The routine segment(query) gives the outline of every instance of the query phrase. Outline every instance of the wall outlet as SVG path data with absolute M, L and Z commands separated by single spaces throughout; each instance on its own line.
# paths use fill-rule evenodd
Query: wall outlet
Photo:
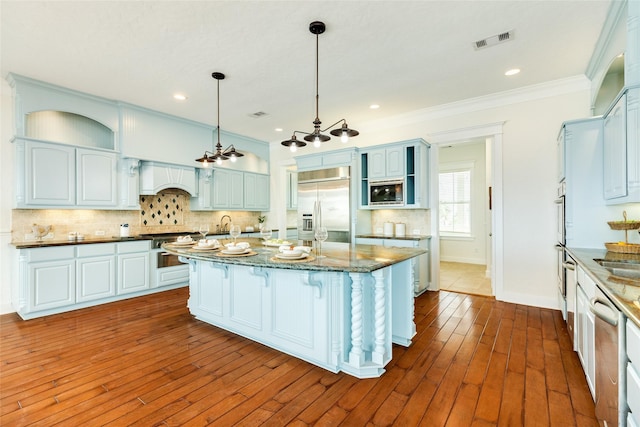
M 95 233 L 96 236 L 103 236 L 105 235 L 105 231 L 103 230 L 96 230 Z

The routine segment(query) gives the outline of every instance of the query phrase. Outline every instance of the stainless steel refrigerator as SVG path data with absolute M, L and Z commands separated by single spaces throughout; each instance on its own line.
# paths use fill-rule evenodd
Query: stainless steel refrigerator
M 313 171 L 298 172 L 298 211 L 297 216 L 298 238 L 305 241 L 313 241 L 316 226 L 326 226 L 329 235 L 327 241 L 332 242 L 350 242 L 351 238 L 350 233 L 350 185 L 349 166 Z

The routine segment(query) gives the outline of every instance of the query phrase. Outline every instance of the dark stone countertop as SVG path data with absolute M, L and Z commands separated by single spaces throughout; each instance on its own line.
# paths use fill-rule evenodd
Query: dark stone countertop
M 261 239 L 250 238 L 246 239 L 240 238 L 239 242 L 245 241 L 250 243 L 252 251 L 257 254 L 252 256 L 220 256 L 220 251 L 197 251 L 190 248 L 179 247 L 169 244 L 164 244 L 163 247 L 167 252 L 196 260 L 255 267 L 262 267 L 314 271 L 349 272 L 368 273 L 409 259 L 427 252 L 425 250 L 413 248 L 388 248 L 372 245 L 351 245 L 347 243 L 334 243 L 325 242 L 322 246 L 322 254 L 326 258 L 316 258 L 315 250 L 311 252 L 312 258 L 308 261 L 291 261 L 277 259 L 278 247 L 263 247 Z
M 26 241 L 12 242 L 12 245 L 19 249 L 41 248 L 57 246 L 80 245 L 86 244 L 107 243 L 114 243 L 145 240 L 151 240 L 151 238 L 146 236 L 144 237 L 140 236 L 130 237 L 101 237 L 86 238 L 81 240 L 55 239 L 50 239 Z
M 623 313 L 627 317 L 633 321 L 637 326 L 640 326 L 640 304 L 637 303 L 640 296 L 640 282 L 636 282 L 629 280 L 621 280 L 613 277 L 610 272 L 595 261 L 593 259 L 624 260 L 640 260 L 640 256 L 631 254 L 622 254 L 609 252 L 604 249 L 592 249 L 566 248 L 569 253 L 595 282 L 599 287 Z

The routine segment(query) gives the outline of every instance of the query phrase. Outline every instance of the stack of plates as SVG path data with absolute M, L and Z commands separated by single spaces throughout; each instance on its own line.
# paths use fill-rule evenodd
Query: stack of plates
M 303 253 L 295 254 L 287 254 L 279 253 L 275 254 L 275 257 L 280 259 L 291 260 L 297 260 L 305 258 L 309 256 L 310 255 L 305 252 L 301 252 Z
M 249 248 L 241 248 L 240 250 L 236 249 L 225 248 L 227 249 L 221 249 L 221 253 L 228 255 L 240 255 L 249 253 L 252 250 Z

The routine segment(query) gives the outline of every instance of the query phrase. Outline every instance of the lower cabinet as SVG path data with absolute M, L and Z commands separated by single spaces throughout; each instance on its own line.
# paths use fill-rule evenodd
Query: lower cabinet
M 77 283 L 76 290 L 76 302 L 81 302 L 94 300 L 114 296 L 116 293 L 115 265 L 116 251 L 116 243 L 111 244 L 103 244 L 83 245 L 77 247 L 76 274 Z
M 576 294 L 576 321 L 575 325 L 576 343 L 576 350 L 584 370 L 587 382 L 593 398 L 595 398 L 595 319 L 594 315 L 589 308 L 589 303 L 590 299 L 595 297 L 595 283 L 588 277 L 583 269 L 578 266 L 578 284 Z
M 150 273 L 149 262 L 150 258 L 149 251 L 149 242 L 142 242 L 122 243 L 118 244 L 118 254 L 117 258 L 118 270 L 118 281 L 117 292 L 119 295 L 146 290 L 150 288 Z
M 191 312 L 200 319 L 238 334 L 264 343 L 275 348 L 286 348 L 287 352 L 323 366 L 335 366 L 328 343 L 330 319 L 328 305 L 332 295 L 329 284 L 338 282 L 341 276 L 337 273 L 323 273 L 319 274 L 300 271 L 233 266 L 211 262 L 198 262 L 191 271 L 189 308 Z
M 22 284 L 17 295 L 19 304 L 23 311 L 29 312 L 53 309 L 75 303 L 75 289 L 76 277 L 74 248 L 44 248 L 37 250 L 32 250 L 20 256 L 21 262 L 26 268 L 18 270 L 27 274 L 21 279 Z
M 141 295 L 146 292 L 159 291 L 150 289 L 150 241 L 133 241 L 131 242 L 84 244 L 25 249 L 18 250 L 18 280 L 16 292 L 12 292 L 12 303 L 14 308 L 23 319 L 29 319 L 67 311 L 113 301 L 136 294 Z

